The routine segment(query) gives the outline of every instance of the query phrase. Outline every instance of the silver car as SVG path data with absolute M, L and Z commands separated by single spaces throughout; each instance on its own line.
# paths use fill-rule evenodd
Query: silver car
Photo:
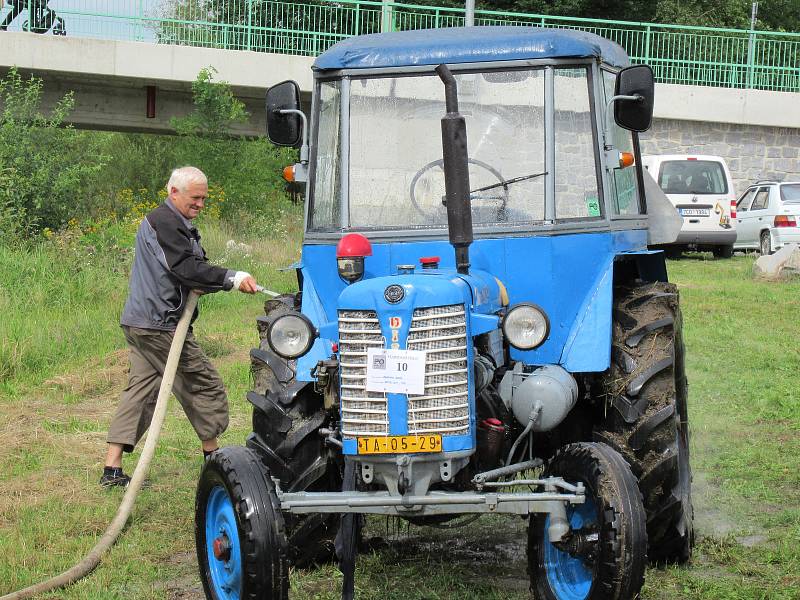
M 737 202 L 737 238 L 735 249 L 758 249 L 762 255 L 770 254 L 789 243 L 800 243 L 800 182 L 759 181 L 747 189 Z

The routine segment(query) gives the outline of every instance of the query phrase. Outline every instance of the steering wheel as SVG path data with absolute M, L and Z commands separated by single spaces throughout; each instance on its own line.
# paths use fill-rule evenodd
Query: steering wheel
M 422 203 L 418 202 L 418 194 L 424 193 L 423 186 L 428 187 L 425 191 L 429 193 L 437 191 L 431 182 L 441 182 L 441 191 L 444 192 L 444 162 L 442 158 L 424 165 L 412 178 L 409 191 L 413 207 L 423 216 L 427 219 L 434 219 L 438 210 L 438 205 L 430 202 Z M 500 172 L 492 166 L 477 159 L 469 158 L 468 163 L 487 171 L 500 183 L 470 191 L 470 202 L 477 200 L 483 200 L 496 201 L 500 203 L 497 209 L 498 220 L 504 214 L 508 200 L 508 187 L 505 180 Z M 441 176 L 428 179 L 433 174 L 428 172 L 438 168 L 442 171 Z M 427 211 L 422 207 L 431 205 L 435 208 L 433 212 Z M 441 205 L 444 206 L 445 196 L 441 195 Z

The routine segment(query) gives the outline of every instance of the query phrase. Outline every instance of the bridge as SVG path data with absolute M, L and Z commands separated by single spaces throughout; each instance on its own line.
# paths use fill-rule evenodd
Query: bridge
M 170 118 L 191 111 L 191 84 L 202 67 L 213 66 L 245 104 L 252 118 L 237 131 L 244 136 L 264 134 L 263 97 L 266 87 L 286 79 L 296 79 L 307 99 L 311 84 L 310 66 L 315 56 L 336 42 L 352 35 L 390 30 L 458 26 L 464 23 L 463 9 L 405 4 L 387 0 L 310 0 L 306 3 L 271 0 L 232 0 L 202 3 L 159 0 L 53 0 L 29 0 L 22 14 L 12 15 L 8 6 L 0 14 L 0 23 L 9 22 L 7 31 L 0 31 L 0 72 L 14 66 L 45 79 L 45 107 L 69 90 L 75 91 L 76 107 L 70 118 L 76 127 L 161 133 L 171 132 Z M 619 42 L 635 62 L 652 65 L 657 83 L 654 132 L 643 137 L 645 152 L 703 152 L 731 157 L 735 180 L 786 174 L 800 178 L 797 150 L 800 141 L 800 34 L 583 19 L 477 10 L 475 25 L 509 24 L 518 26 L 561 27 L 590 31 Z

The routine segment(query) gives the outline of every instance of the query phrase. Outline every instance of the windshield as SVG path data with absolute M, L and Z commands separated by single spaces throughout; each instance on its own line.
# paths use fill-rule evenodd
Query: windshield
M 791 203 L 800 203 L 800 183 L 796 184 L 787 184 L 781 185 L 780 190 L 781 198 L 784 202 Z
M 725 174 L 721 163 L 716 161 L 698 160 L 674 160 L 662 162 L 658 184 L 666 194 L 725 194 L 728 190 Z
M 551 80 L 544 68 L 486 73 L 456 74 L 460 111 L 467 123 L 471 199 L 474 227 L 498 224 L 534 224 L 567 219 L 601 218 L 592 122 L 586 68 L 551 68 Z M 408 229 L 443 228 L 447 225 L 440 121 L 445 113 L 444 86 L 435 74 L 413 76 L 352 79 L 335 84 L 321 83 L 317 165 L 311 214 L 311 230 L 328 231 L 347 228 L 366 229 Z M 548 132 L 546 101 L 549 80 L 555 100 L 551 128 Z M 342 182 L 324 162 L 337 161 L 349 176 Z M 341 127 L 334 117 L 341 114 L 349 127 Z M 555 150 L 547 159 L 548 136 Z M 349 152 L 339 152 L 339 142 L 349 145 Z M 343 208 L 339 206 L 344 195 L 350 200 Z

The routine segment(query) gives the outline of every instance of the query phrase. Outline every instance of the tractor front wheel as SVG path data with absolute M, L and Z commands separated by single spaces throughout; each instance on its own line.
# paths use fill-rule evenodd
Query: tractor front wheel
M 619 453 L 603 443 L 577 443 L 566 446 L 553 457 L 546 468 L 545 476 L 558 476 L 571 483 L 582 482 L 585 486 L 585 503 L 567 506 L 567 517 L 572 531 L 560 542 L 551 543 L 548 536 L 549 516 L 545 514 L 531 515 L 528 533 L 528 563 L 532 594 L 539 600 L 627 600 L 636 598 L 643 584 L 647 558 L 646 517 L 637 483 L 628 465 Z
M 280 358 L 272 352 L 266 339 L 267 328 L 277 317 L 297 309 L 300 299 L 292 295 L 285 295 L 265 302 L 265 317 L 259 320 L 260 347 L 251 352 L 254 389 L 248 396 L 254 404 L 253 419 L 253 432 L 247 442 L 248 447 L 256 451 L 272 475 L 280 480 L 281 490 L 288 492 L 340 491 L 342 486 L 341 467 L 319 430 L 336 426 L 333 413 L 325 409 L 322 395 L 316 392 L 312 384 L 297 381 L 297 361 Z M 339 526 L 340 516 L 334 513 L 286 514 L 289 560 L 292 566 L 305 566 L 330 560 L 334 553 L 334 539 Z
M 196 495 L 195 530 L 196 548 L 202 584 L 207 600 L 288 600 L 288 563 L 283 521 L 273 483 L 257 455 L 247 448 L 233 446 L 217 451 L 206 462 L 201 473 Z

